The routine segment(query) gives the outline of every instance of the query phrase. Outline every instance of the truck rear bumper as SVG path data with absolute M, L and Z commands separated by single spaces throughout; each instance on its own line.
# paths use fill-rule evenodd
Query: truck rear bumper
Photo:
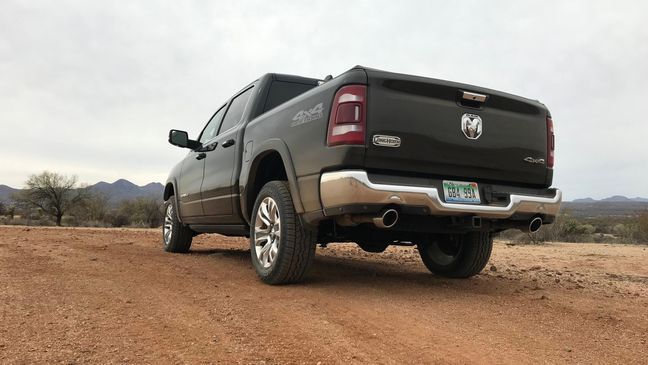
M 369 179 L 367 172 L 363 170 L 342 170 L 342 171 L 323 173 L 320 180 L 320 195 L 325 213 L 330 208 L 368 204 L 373 205 L 380 204 L 389 205 L 426 207 L 428 215 L 446 216 L 473 215 L 485 218 L 505 219 L 517 214 L 538 214 L 548 216 L 556 216 L 559 210 L 563 194 L 557 189 L 551 189 L 553 196 L 522 195 L 513 193 L 509 195 L 508 205 L 483 205 L 448 203 L 444 201 L 436 187 L 372 183 Z

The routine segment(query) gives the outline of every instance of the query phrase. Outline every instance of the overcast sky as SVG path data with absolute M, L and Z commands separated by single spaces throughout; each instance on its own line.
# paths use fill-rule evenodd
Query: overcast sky
M 544 102 L 553 113 L 557 138 L 555 185 L 563 189 L 567 199 L 590 196 L 599 198 L 615 194 L 648 197 L 648 128 L 644 108 L 648 99 L 648 28 L 645 23 L 648 2 L 628 1 L 536 1 L 493 1 L 431 2 L 384 1 L 258 2 L 233 1 L 228 5 L 213 1 L 1 1 L 0 8 L 0 183 L 20 188 L 28 175 L 46 170 L 78 175 L 81 182 L 92 183 L 126 178 L 140 185 L 153 181 L 164 182 L 171 167 L 187 153 L 166 143 L 169 128 L 187 129 L 194 138 L 217 106 L 240 88 L 268 71 L 316 77 L 339 74 L 357 64 L 400 72 L 464 82 L 514 93 Z

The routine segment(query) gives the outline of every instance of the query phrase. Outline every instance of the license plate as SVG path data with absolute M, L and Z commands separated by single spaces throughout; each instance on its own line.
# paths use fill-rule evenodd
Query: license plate
M 443 180 L 443 188 L 446 202 L 453 202 L 468 203 L 479 204 L 480 200 L 478 184 L 473 182 L 449 181 Z

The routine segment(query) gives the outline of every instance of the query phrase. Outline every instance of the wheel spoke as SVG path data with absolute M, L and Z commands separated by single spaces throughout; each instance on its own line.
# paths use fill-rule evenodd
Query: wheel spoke
M 261 228 L 255 227 L 255 237 L 258 235 L 266 236 L 270 233 L 270 229 L 269 227 L 265 228 Z
M 262 246 L 261 242 L 264 241 L 264 240 L 269 242 L 269 235 L 267 234 L 263 234 L 261 235 L 255 235 L 255 245 L 258 246 Z
M 269 252 L 270 258 L 273 262 L 276 257 L 278 252 L 278 246 L 276 242 L 275 240 L 275 242 L 270 249 Z
M 270 259 L 270 254 L 269 254 L 272 244 L 268 241 L 263 247 L 260 252 L 261 256 L 261 261 L 266 267 L 266 264 L 270 264 L 272 262 Z
M 173 229 L 173 205 L 169 204 L 166 209 L 166 213 L 164 218 L 163 235 L 163 239 L 165 244 L 168 245 L 170 242 L 171 237 Z
M 258 215 L 259 217 L 266 226 L 270 226 L 271 223 L 268 212 L 268 208 L 267 203 L 263 202 L 262 203 L 259 209 L 259 213 Z
M 272 245 L 270 241 L 271 240 L 267 240 L 266 244 L 261 248 L 261 253 L 265 254 L 268 250 L 269 251 Z
M 254 224 L 254 238 L 255 251 L 258 262 L 265 268 L 270 267 L 278 255 L 280 239 L 280 217 L 279 206 L 275 200 L 268 196 L 263 199 L 259 205 L 256 214 L 256 218 Z

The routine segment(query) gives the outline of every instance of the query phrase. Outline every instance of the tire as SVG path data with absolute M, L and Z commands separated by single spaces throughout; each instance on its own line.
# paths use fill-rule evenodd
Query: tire
M 164 246 L 164 250 L 168 252 L 179 253 L 186 253 L 189 251 L 194 233 L 189 227 L 184 225 L 179 221 L 177 213 L 175 198 L 172 196 L 165 204 L 165 208 L 164 223 L 162 229 L 162 241 Z
M 493 241 L 491 233 L 487 232 L 474 232 L 461 235 L 446 235 L 432 238 L 425 242 L 418 245 L 418 250 L 424 264 L 433 273 L 442 276 L 452 278 L 468 278 L 478 274 L 482 271 L 488 262 L 491 254 Z
M 295 210 L 287 183 L 283 181 L 271 181 L 264 185 L 257 197 L 252 214 L 250 228 L 250 243 L 251 259 L 256 272 L 263 282 L 274 285 L 292 283 L 302 280 L 310 265 L 314 256 L 316 246 L 315 242 L 317 234 L 315 230 L 309 229 L 303 225 Z

